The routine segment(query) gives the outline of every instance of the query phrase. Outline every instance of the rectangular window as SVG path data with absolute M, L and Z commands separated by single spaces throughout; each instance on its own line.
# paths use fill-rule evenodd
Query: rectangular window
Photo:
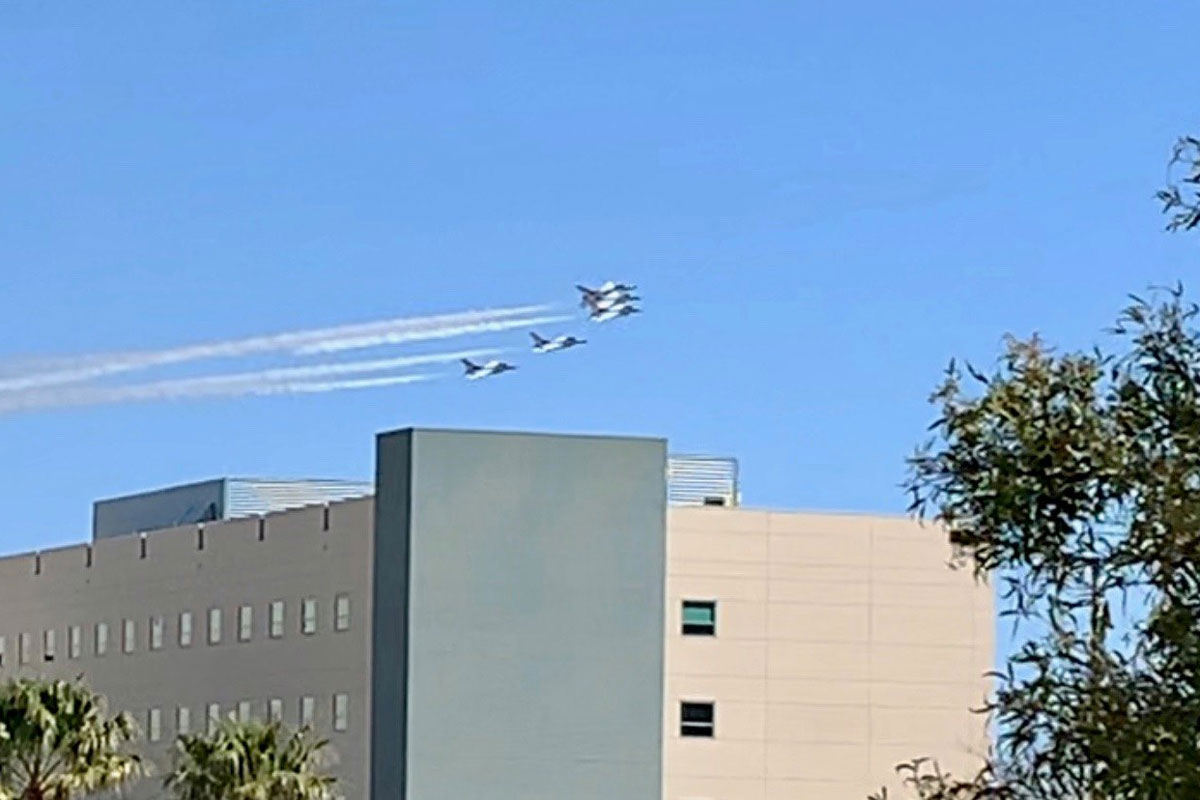
M 243 642 L 250 641 L 253 633 L 253 607 L 249 605 L 244 605 L 239 608 L 238 615 L 238 639 Z
M 220 708 L 219 704 L 215 703 L 210 703 L 207 707 L 207 733 L 211 735 L 216 732 L 221 723 Z
M 346 731 L 348 727 L 349 702 L 347 694 L 335 694 L 333 700 L 333 727 L 335 731 Z
M 301 727 L 312 727 L 314 722 L 315 702 L 313 697 L 309 696 L 305 696 L 300 699 L 300 707 L 299 718 Z
M 208 626 L 207 639 L 209 645 L 215 645 L 221 643 L 222 633 L 222 613 L 220 608 L 211 608 L 208 612 Z
M 176 709 L 176 731 L 179 736 L 185 736 L 190 735 L 191 729 L 191 716 L 189 707 L 181 706 Z
M 161 650 L 163 643 L 164 619 L 160 616 L 152 616 L 149 621 L 149 650 Z
M 68 657 L 72 660 L 80 658 L 82 653 L 82 630 L 80 626 L 71 626 L 68 630 Z
M 31 656 L 32 645 L 29 633 L 20 633 L 18 637 L 18 661 L 19 665 L 24 665 L 28 664 Z
M 128 654 L 134 652 L 136 643 L 136 624 L 134 620 L 126 618 L 123 622 L 122 647 L 124 653 Z
M 184 648 L 192 646 L 193 637 L 193 616 L 191 611 L 182 611 L 179 616 L 179 645 Z
M 6 641 L 4 636 L 0 636 L 0 668 L 3 668 L 5 665 L 6 651 Z
M 350 603 L 350 598 L 348 594 L 340 594 L 335 597 L 335 622 L 334 627 L 336 631 L 347 631 L 350 627 L 350 616 L 351 612 Z
M 43 630 L 43 659 L 47 662 L 53 662 L 56 657 L 56 631 L 52 629 Z
M 716 625 L 716 601 L 692 601 L 684 600 L 682 607 L 682 634 L 687 635 L 693 635 L 714 636 Z
M 148 710 L 147 721 L 147 737 L 150 742 L 157 742 L 161 740 L 162 733 L 161 718 L 161 708 L 152 708 Z
M 250 721 L 251 717 L 251 703 L 245 700 L 239 702 L 237 706 L 237 720 L 241 723 L 246 723 Z
M 304 598 L 302 601 L 301 624 L 301 632 L 306 635 L 311 635 L 316 633 L 317 629 L 317 600 L 314 598 Z
M 715 729 L 715 715 L 714 702 L 693 702 L 683 701 L 681 705 L 681 736 L 688 737 L 702 737 L 713 738 Z
M 104 622 L 96 623 L 94 646 L 96 656 L 105 656 L 108 650 L 108 637 L 109 631 L 108 624 Z
M 285 624 L 285 603 L 281 600 L 272 601 L 269 607 L 269 637 L 278 639 L 283 637 Z
M 278 723 L 283 721 L 283 700 L 279 698 L 273 698 L 268 701 L 267 713 L 268 721 L 274 723 Z

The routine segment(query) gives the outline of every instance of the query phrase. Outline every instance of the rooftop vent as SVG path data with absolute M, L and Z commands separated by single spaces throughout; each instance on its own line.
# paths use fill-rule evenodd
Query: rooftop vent
M 726 507 L 737 506 L 740 501 L 738 482 L 738 464 L 736 458 L 696 455 L 673 455 L 668 458 L 667 488 L 669 504 L 679 506 L 717 506 Z

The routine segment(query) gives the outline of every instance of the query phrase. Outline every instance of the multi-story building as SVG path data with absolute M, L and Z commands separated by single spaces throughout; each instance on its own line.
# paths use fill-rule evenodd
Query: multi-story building
M 987 746 L 984 721 L 968 710 L 982 700 L 993 655 L 992 595 L 964 573 L 948 570 L 945 538 L 904 518 L 748 510 L 737 505 L 736 477 L 726 460 L 668 459 L 662 440 L 421 430 L 380 435 L 375 483 L 217 481 L 97 504 L 91 543 L 0 559 L 0 680 L 19 675 L 79 676 L 140 722 L 149 759 L 165 770 L 176 734 L 202 731 L 224 716 L 273 718 L 314 728 L 331 741 L 342 793 L 348 798 L 523 800 L 747 800 L 860 797 L 894 780 L 893 764 L 927 754 L 958 773 L 971 768 Z M 155 794 L 154 779 L 136 793 Z

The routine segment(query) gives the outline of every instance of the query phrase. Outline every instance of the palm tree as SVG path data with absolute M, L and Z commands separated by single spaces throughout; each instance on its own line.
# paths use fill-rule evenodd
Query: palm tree
M 324 752 L 329 742 L 313 738 L 307 729 L 287 732 L 279 722 L 239 722 L 225 721 L 212 735 L 181 736 L 177 739 L 173 768 L 164 785 L 179 800 L 330 800 L 336 779 L 324 771 Z
M 78 682 L 18 679 L 0 685 L 0 800 L 68 800 L 83 795 L 119 787 L 138 777 L 143 772 L 139 758 L 125 749 L 135 735 L 134 725 L 127 715 L 108 716 L 103 699 Z

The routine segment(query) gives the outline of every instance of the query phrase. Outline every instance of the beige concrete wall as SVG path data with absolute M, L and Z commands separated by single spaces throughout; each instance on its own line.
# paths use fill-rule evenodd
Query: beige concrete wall
M 101 540 L 87 545 L 0 560 L 0 634 L 6 641 L 0 681 L 18 675 L 83 676 L 87 683 L 107 696 L 112 709 L 130 712 L 145 730 L 149 708 L 162 709 L 162 742 L 144 745 L 159 774 L 139 785 L 134 797 L 160 796 L 159 783 L 176 730 L 176 708 L 190 707 L 193 731 L 203 730 L 207 705 L 218 702 L 223 713 L 235 712 L 239 702 L 249 701 L 253 715 L 264 718 L 268 699 L 281 698 L 287 723 L 299 724 L 300 697 L 314 697 L 316 731 L 331 740 L 346 798 L 363 798 L 368 781 L 370 581 L 373 501 L 369 498 L 330 505 L 328 531 L 323 507 L 314 507 L 267 516 L 261 542 L 257 519 L 208 524 L 203 530 L 204 550 L 199 549 L 199 530 L 196 526 L 154 532 L 146 537 L 144 558 L 140 536 L 126 536 Z M 351 625 L 345 633 L 333 630 L 334 597 L 341 592 L 351 596 Z M 307 596 L 318 600 L 318 630 L 310 636 L 300 633 L 301 600 Z M 341 733 L 332 729 L 333 697 L 342 692 L 349 696 L 349 730 Z M 274 600 L 285 600 L 284 637 L 268 638 L 268 606 Z M 221 608 L 223 619 L 222 643 L 210 646 L 206 637 L 208 609 Z M 253 639 L 239 642 L 237 616 L 240 605 L 253 607 Z M 179 614 L 187 609 L 193 613 L 193 644 L 187 649 L 179 645 Z M 164 619 L 163 649 L 149 650 L 150 618 L 160 616 Z M 122 653 L 122 625 L 126 618 L 136 623 L 136 651 Z M 95 656 L 95 628 L 100 621 L 109 624 L 108 654 Z M 83 650 L 78 659 L 69 658 L 69 628 L 78 625 L 82 628 Z M 56 658 L 51 664 L 44 661 L 42 631 L 55 630 Z M 18 639 L 24 632 L 33 647 L 27 666 L 18 664 Z
M 938 532 L 902 518 L 679 507 L 670 511 L 668 525 L 667 685 L 665 723 L 664 800 L 774 800 L 863 798 L 884 784 L 896 789 L 894 764 L 919 756 L 933 756 L 955 773 L 970 769 L 987 746 L 983 720 L 967 710 L 980 704 L 988 687 L 981 674 L 992 668 L 994 619 L 991 589 L 975 585 L 969 573 L 947 568 L 949 549 Z M 713 739 L 680 737 L 679 705 L 682 700 L 715 701 L 716 731 Z M 717 600 L 717 636 L 681 636 L 681 605 L 684 600 Z

